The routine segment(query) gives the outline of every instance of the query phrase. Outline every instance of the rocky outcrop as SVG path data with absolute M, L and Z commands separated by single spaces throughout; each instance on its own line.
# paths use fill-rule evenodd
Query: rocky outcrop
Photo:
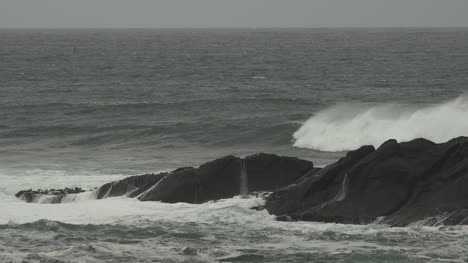
M 370 146 L 365 146 L 355 151 L 348 152 L 346 157 L 333 164 L 321 169 L 312 170 L 303 177 L 299 179 L 297 183 L 288 186 L 272 193 L 267 200 L 266 207 L 269 212 L 280 216 L 279 219 L 296 220 L 303 220 L 302 214 L 312 207 L 320 206 L 326 203 L 330 203 L 345 194 L 342 190 L 346 175 L 348 170 L 360 160 L 367 155 L 374 151 L 374 147 Z
M 197 168 L 190 167 L 180 168 L 169 173 L 149 174 L 129 177 L 121 180 L 108 183 L 95 190 L 96 199 L 100 199 L 124 195 L 137 198 L 142 201 L 160 201 L 170 203 L 184 202 L 197 204 L 209 201 L 232 197 L 241 194 L 241 189 L 245 189 L 248 193 L 262 191 L 271 191 L 279 189 L 294 182 L 308 172 L 314 170 L 312 162 L 290 157 L 282 157 L 272 154 L 262 154 L 251 155 L 244 159 L 232 156 L 227 156 L 204 164 Z M 37 202 L 37 200 L 48 200 L 52 203 L 59 203 L 68 194 L 55 195 L 48 192 L 26 193 L 22 191 L 16 195 L 27 202 Z M 242 173 L 246 178 L 242 179 Z
M 75 188 L 54 189 L 34 190 L 31 189 L 27 190 L 23 190 L 19 192 L 14 196 L 29 203 L 61 203 L 64 197 L 68 195 L 75 195 L 86 191 L 82 189 L 77 187 Z
M 242 158 L 227 156 L 204 164 L 197 168 L 190 167 L 180 168 L 169 173 L 149 174 L 130 177 L 103 185 L 94 192 L 97 199 L 126 195 L 144 201 L 160 201 L 170 203 L 184 202 L 197 204 L 243 194 L 268 191 L 272 192 L 267 198 L 264 208 L 281 220 L 298 220 L 358 224 L 365 224 L 376 222 L 397 226 L 405 226 L 415 223 L 427 225 L 447 225 L 468 224 L 468 138 L 460 137 L 439 145 L 425 139 L 420 139 L 399 143 L 394 140 L 389 140 L 376 149 L 372 146 L 365 146 L 350 152 L 337 162 L 321 169 L 314 168 L 311 162 L 289 157 L 282 157 L 271 154 L 258 154 Z M 80 189 L 67 189 L 61 190 L 28 190 L 17 193 L 17 197 L 28 202 L 55 203 L 70 201 L 70 197 L 84 191 Z
M 395 226 L 404 226 L 417 221 L 427 224 L 468 224 L 468 147 L 468 138 L 461 137 L 442 144 L 436 144 L 423 138 L 401 143 L 391 139 L 375 150 L 370 145 L 350 152 L 338 162 L 318 171 L 306 175 L 297 183 L 274 192 L 268 199 L 265 207 L 271 213 L 277 215 L 279 219 L 362 224 L 377 221 Z
M 128 177 L 119 181 L 116 181 L 105 184 L 96 190 L 96 198 L 99 199 L 118 196 L 127 195 L 130 197 L 135 197 L 148 189 L 160 181 L 164 176 L 168 175 L 168 173 L 161 173 L 159 174 L 147 174 L 135 176 Z
M 256 154 L 243 159 L 232 156 L 227 156 L 202 165 L 198 168 L 185 168 L 179 169 L 171 173 L 158 183 L 143 193 L 138 199 L 142 201 L 160 201 L 172 203 L 178 202 L 199 203 L 225 198 L 229 198 L 240 194 L 242 186 L 241 173 L 241 162 L 245 162 L 243 166 L 247 175 L 247 179 L 244 183 L 248 192 L 263 191 L 272 191 L 290 184 L 294 182 L 305 174 L 313 169 L 313 165 L 311 162 L 289 157 L 282 157 L 271 154 Z

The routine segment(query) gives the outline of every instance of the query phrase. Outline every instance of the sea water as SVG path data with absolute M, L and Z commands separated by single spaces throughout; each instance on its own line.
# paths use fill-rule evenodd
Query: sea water
M 468 229 L 464 227 L 422 227 L 417 224 L 404 228 L 391 228 L 384 225 L 346 225 L 305 222 L 279 222 L 266 212 L 249 209 L 264 204 L 259 197 L 237 197 L 199 205 L 143 202 L 124 197 L 96 200 L 91 192 L 79 194 L 62 204 L 28 204 L 13 197 L 17 191 L 26 189 L 76 187 L 92 189 L 108 182 L 137 174 L 166 171 L 185 166 L 197 166 L 207 161 L 229 154 L 241 156 L 262 152 L 293 156 L 313 161 L 316 166 L 324 166 L 337 160 L 347 151 L 365 144 L 378 146 L 390 137 L 402 141 L 423 137 L 439 142 L 468 134 L 468 99 L 465 95 L 468 85 L 468 30 L 464 29 L 150 29 L 0 30 L 0 262 L 468 262 Z

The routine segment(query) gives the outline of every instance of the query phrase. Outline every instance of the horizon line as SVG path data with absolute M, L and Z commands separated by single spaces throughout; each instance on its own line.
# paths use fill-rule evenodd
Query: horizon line
M 106 26 L 98 27 L 4 27 L 0 26 L 0 30 L 3 29 L 20 29 L 33 30 L 48 29 L 46 30 L 55 29 L 75 29 L 79 30 L 88 29 L 248 29 L 252 30 L 259 29 L 468 29 L 468 25 L 464 26 L 250 26 L 228 27 L 224 27 L 208 26 L 204 27 L 200 26 L 186 27 L 173 26 L 163 27 L 124 27 L 114 26 L 110 27 Z

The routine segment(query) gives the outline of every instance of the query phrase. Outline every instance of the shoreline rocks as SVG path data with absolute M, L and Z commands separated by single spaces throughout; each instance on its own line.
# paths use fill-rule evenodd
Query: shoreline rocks
M 424 139 L 416 139 L 408 142 L 398 143 L 394 140 L 389 140 L 375 150 L 368 146 L 364 146 L 355 151 L 349 152 L 347 156 L 337 162 L 301 179 L 301 182 L 274 192 L 268 197 L 265 207 L 271 214 L 275 214 L 281 219 L 352 224 L 368 224 L 376 221 L 393 226 L 405 226 L 418 221 L 433 225 L 442 224 L 449 225 L 468 224 L 468 138 L 460 137 L 439 145 Z
M 197 168 L 190 167 L 180 168 L 169 173 L 165 173 L 158 182 L 149 187 L 143 187 L 146 189 L 140 189 L 137 198 L 141 201 L 160 201 L 170 203 L 184 202 L 197 204 L 220 199 L 229 198 L 241 194 L 242 183 L 241 176 L 241 162 L 244 162 L 244 166 L 248 179 L 245 183 L 245 187 L 248 192 L 271 191 L 284 187 L 294 182 L 313 168 L 312 162 L 289 157 L 282 157 L 272 154 L 262 154 L 251 155 L 244 159 L 233 156 L 226 156 L 204 164 Z
M 273 191 L 291 184 L 308 172 L 315 170 L 312 162 L 291 157 L 283 157 L 272 154 L 261 153 L 249 156 L 244 159 L 230 155 L 206 163 L 197 168 L 191 167 L 183 167 L 170 172 L 155 174 L 147 174 L 128 177 L 124 179 L 105 184 L 95 190 L 96 199 L 101 199 L 125 195 L 132 198 L 137 198 L 141 201 L 159 201 L 169 203 L 183 202 L 197 204 L 219 199 L 230 198 L 240 194 L 242 188 L 247 190 L 247 193 Z M 20 191 L 16 196 L 28 202 L 36 202 L 39 196 L 52 195 L 46 191 L 32 193 L 34 198 L 29 197 L 24 191 Z M 241 175 L 244 171 L 248 180 L 242 182 Z M 52 203 L 60 203 L 61 199 L 55 196 Z M 68 194 L 64 193 L 62 197 Z
M 159 201 L 169 203 L 185 202 L 196 204 L 227 198 L 246 193 L 271 192 L 266 198 L 264 208 L 271 214 L 276 215 L 278 220 L 326 222 L 350 224 L 367 224 L 376 222 L 393 226 L 407 226 L 416 222 L 426 225 L 468 225 L 468 137 L 459 137 L 445 143 L 437 144 L 425 139 L 418 139 L 400 143 L 395 140 L 388 140 L 376 149 L 372 146 L 363 146 L 356 150 L 350 151 L 337 162 L 323 168 L 314 168 L 312 162 L 290 157 L 282 157 L 272 154 L 257 154 L 242 158 L 231 156 L 226 156 L 204 164 L 197 168 L 191 167 L 180 168 L 166 173 L 131 176 L 119 181 L 107 183 L 95 190 L 96 199 L 100 199 L 123 195 L 143 201 Z M 81 189 L 66 189 L 60 190 L 31 190 L 17 192 L 17 197 L 28 202 L 39 202 L 60 203 L 66 196 L 85 192 Z
M 29 203 L 38 202 L 41 197 L 47 197 L 47 203 L 60 203 L 65 196 L 73 194 L 78 194 L 86 191 L 78 187 L 74 188 L 54 189 L 45 189 L 31 190 L 33 189 L 19 191 L 19 192 L 15 194 L 16 197 Z

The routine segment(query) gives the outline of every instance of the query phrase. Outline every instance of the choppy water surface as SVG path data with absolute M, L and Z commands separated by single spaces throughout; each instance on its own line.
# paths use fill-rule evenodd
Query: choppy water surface
M 143 203 L 128 199 L 115 199 L 85 202 L 72 207 L 65 204 L 55 205 L 52 209 L 57 211 L 58 215 L 32 215 L 31 211 L 19 221 L 31 220 L 33 222 L 9 223 L 3 222 L 0 226 L 0 260 L 19 262 L 24 259 L 28 262 L 463 262 L 467 261 L 468 231 L 467 227 L 453 227 L 431 228 L 427 227 L 391 228 L 379 225 L 357 226 L 300 222 L 296 223 L 278 222 L 265 212 L 258 212 L 248 208 L 261 203 L 260 199 L 235 198 L 202 205 Z M 94 215 L 99 215 L 96 219 L 87 212 L 96 208 Z M 34 220 L 43 216 L 50 219 Z
M 263 200 L 236 198 L 201 205 L 148 203 L 122 198 L 97 201 L 85 193 L 73 203 L 56 205 L 26 204 L 16 199 L 13 194 L 22 189 L 70 187 L 94 188 L 110 181 L 141 173 L 165 171 L 183 166 L 196 165 L 227 154 L 245 155 L 258 152 L 269 152 L 312 160 L 318 166 L 329 164 L 349 150 L 364 144 L 378 145 L 391 137 L 402 141 L 422 136 L 438 142 L 468 134 L 468 100 L 465 95 L 468 85 L 468 29 L 312 29 L 84 30 L 0 30 L 0 262 L 468 262 L 468 233 L 465 227 L 427 227 L 391 228 L 379 225 L 355 226 L 299 222 L 293 223 L 276 222 L 271 215 L 248 208 L 260 204 Z

